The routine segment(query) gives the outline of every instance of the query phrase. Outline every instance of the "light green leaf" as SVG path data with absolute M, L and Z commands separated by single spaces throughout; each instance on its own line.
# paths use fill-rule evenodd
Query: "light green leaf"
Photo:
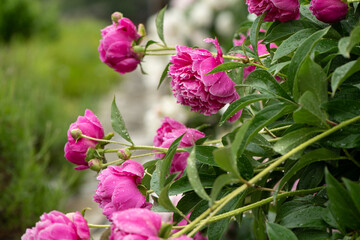
M 130 137 L 130 136 L 127 129 L 125 125 L 125 123 L 119 110 L 116 104 L 115 97 L 114 97 L 111 108 L 111 122 L 113 130 L 118 133 L 121 137 L 132 144 L 134 144 Z
M 337 89 L 345 80 L 355 73 L 359 71 L 360 71 L 360 58 L 359 58 L 356 60 L 352 61 L 340 66 L 334 70 L 331 80 L 332 96 L 334 96 Z
M 294 233 L 290 230 L 289 229 L 278 224 L 268 222 L 267 224 L 266 222 L 266 230 L 270 240 L 298 240 L 298 239 Z
M 343 55 L 344 57 L 349 58 L 350 58 L 350 53 L 354 46 L 358 44 L 360 41 L 360 26 L 356 26 L 352 31 L 350 35 L 350 37 L 345 37 L 339 40 L 339 53 Z
M 156 27 L 158 35 L 160 39 L 164 44 L 166 47 L 166 44 L 164 38 L 163 26 L 164 22 L 164 17 L 167 6 L 164 7 L 164 8 L 160 10 L 156 18 Z
M 219 176 L 218 176 L 213 184 L 210 196 L 212 201 L 212 203 L 216 200 L 218 195 L 221 191 L 223 187 L 229 184 L 239 182 L 239 180 L 238 178 L 234 178 L 234 176 L 227 174 L 223 174 Z
M 238 171 L 236 157 L 231 150 L 231 148 L 229 147 L 222 147 L 224 148 L 215 149 L 213 153 L 215 161 L 218 165 L 218 166 L 224 170 L 229 172 L 232 173 L 234 177 L 236 177 L 240 176 L 240 175 Z

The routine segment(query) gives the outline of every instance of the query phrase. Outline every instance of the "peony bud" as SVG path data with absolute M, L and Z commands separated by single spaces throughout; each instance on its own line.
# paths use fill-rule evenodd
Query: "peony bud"
M 124 149 L 120 149 L 117 153 L 118 157 L 123 160 L 127 160 L 130 159 L 132 153 L 131 152 L 128 148 Z
M 138 33 L 141 37 L 145 37 L 146 35 L 146 30 L 144 25 L 143 24 L 139 24 L 138 27 Z
M 311 5 L 309 9 L 311 10 L 317 19 L 323 22 L 328 23 L 334 23 L 339 21 L 345 18 L 348 10 L 348 7 L 346 2 L 341 0 L 311 0 Z
M 99 159 L 93 159 L 89 161 L 88 164 L 88 165 L 90 168 L 91 169 L 97 172 L 98 172 L 102 169 L 101 162 Z
M 76 141 L 81 138 L 82 132 L 79 128 L 75 128 L 77 129 L 72 129 L 70 132 L 70 134 L 75 141 Z
M 112 21 L 116 23 L 122 18 L 123 18 L 123 14 L 119 12 L 114 12 L 111 16 Z

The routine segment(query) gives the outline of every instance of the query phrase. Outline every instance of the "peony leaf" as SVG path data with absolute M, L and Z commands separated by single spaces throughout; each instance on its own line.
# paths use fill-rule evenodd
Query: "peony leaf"
M 268 222 L 267 224 L 266 222 L 266 230 L 270 240 L 285 240 L 283 239 L 290 240 L 296 240 L 298 239 L 294 233 L 290 230 L 289 229 L 278 224 Z
M 264 12 L 262 15 L 258 16 L 254 22 L 253 23 L 250 29 L 250 42 L 253 48 L 255 55 L 256 60 L 259 62 L 260 62 L 260 58 L 259 60 L 257 45 L 258 47 L 258 37 L 263 20 L 267 12 Z
M 227 185 L 228 184 L 234 183 L 238 183 L 240 180 L 229 174 L 223 174 L 219 176 L 218 176 L 213 184 L 210 196 L 212 201 L 212 203 L 216 200 L 223 187 Z
M 357 58 L 359 59 L 347 63 L 335 69 L 335 70 L 333 73 L 331 80 L 332 96 L 334 96 L 336 91 L 341 84 L 352 75 L 357 72 L 360 71 L 360 58 Z
M 231 173 L 233 177 L 239 177 L 240 175 L 238 171 L 236 157 L 234 153 L 232 152 L 230 147 L 222 147 L 224 148 L 217 149 L 213 151 L 215 161 L 219 166 L 221 168 L 226 171 Z
M 157 88 L 158 89 L 159 89 L 162 83 L 168 75 L 168 70 L 171 63 L 169 62 L 164 69 L 159 81 Z
M 241 67 L 243 67 L 246 65 L 238 62 L 226 62 L 224 63 L 223 63 L 217 66 L 209 72 L 208 71 L 207 75 L 210 74 L 221 72 L 222 72 L 234 69 Z
M 115 97 L 114 97 L 111 108 L 111 122 L 113 130 L 118 133 L 121 137 L 132 144 L 134 144 L 132 140 L 131 139 L 122 116 L 116 104 Z
M 164 44 L 166 47 L 166 44 L 164 38 L 163 26 L 164 22 L 164 17 L 167 6 L 166 6 L 160 10 L 156 18 L 156 27 L 158 35 L 160 39 Z

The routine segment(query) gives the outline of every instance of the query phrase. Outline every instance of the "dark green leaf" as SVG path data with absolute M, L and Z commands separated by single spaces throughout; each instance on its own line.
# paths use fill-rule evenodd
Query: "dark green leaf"
M 329 208 L 334 216 L 337 223 L 341 228 L 340 230 L 345 233 L 345 229 L 360 229 L 360 213 L 355 211 L 356 207 L 348 191 L 346 191 L 340 183 L 331 175 L 327 169 L 325 170 L 326 188 L 330 202 Z
M 244 154 L 237 159 L 237 164 L 238 170 L 240 173 L 240 174 L 244 179 L 249 180 L 253 177 L 254 173 L 253 167 L 249 159 Z
M 176 208 L 172 202 L 169 197 L 169 191 L 171 184 L 170 182 L 169 184 L 164 187 L 161 192 L 158 200 L 159 204 L 165 208 L 171 211 L 175 212 L 179 214 L 182 214 L 180 210 Z
M 220 126 L 228 119 L 240 110 L 252 103 L 259 101 L 271 99 L 275 98 L 274 97 L 273 95 L 265 94 L 252 94 L 254 95 L 249 95 L 242 97 L 239 99 L 230 104 L 222 116 L 220 120 L 219 125 Z
M 168 70 L 171 63 L 169 62 L 164 69 L 159 81 L 157 88 L 158 90 L 161 85 L 163 81 L 164 81 L 168 74 Z
M 206 74 L 211 74 L 215 73 L 222 72 L 234 69 L 245 66 L 244 64 L 237 62 L 227 62 L 223 63 L 217 66 L 209 72 Z
M 308 205 L 304 207 L 297 209 L 296 210 L 287 212 L 287 214 L 282 216 L 282 218 L 280 222 L 281 225 L 287 228 L 308 228 L 325 229 L 327 228 L 327 224 L 323 221 L 322 216 L 323 213 L 327 211 L 326 208 L 325 208 L 318 206 L 314 206 Z
M 255 55 L 256 58 L 259 62 L 260 60 L 258 54 L 258 48 L 257 50 L 258 44 L 258 37 L 262 23 L 264 18 L 267 13 L 265 11 L 262 15 L 258 16 L 254 22 L 253 23 L 250 29 L 250 42 L 253 48 Z
M 171 195 L 176 195 L 182 193 L 184 193 L 190 191 L 194 189 L 190 183 L 187 176 L 184 176 L 174 182 L 171 187 L 169 193 Z M 199 174 L 200 181 L 203 187 L 211 187 L 213 184 L 215 180 L 215 177 L 212 175 L 205 175 L 201 174 L 200 176 Z
M 132 144 L 134 144 L 130 137 L 130 136 L 125 125 L 125 123 L 119 110 L 116 104 L 115 97 L 114 97 L 111 108 L 111 122 L 113 130 L 118 133 L 121 137 Z
M 334 96 L 337 89 L 342 83 L 352 75 L 357 72 L 360 71 L 360 58 L 357 58 L 359 59 L 347 63 L 335 69 L 335 70 L 333 73 L 331 80 L 332 96 Z
M 290 64 L 290 61 L 285 61 L 287 62 L 283 62 L 276 64 L 272 65 L 267 71 L 271 73 L 273 72 L 274 75 L 278 74 L 282 69 Z
M 304 24 L 300 21 L 289 21 L 287 22 L 281 23 L 277 25 L 271 29 L 268 30 L 271 30 L 267 32 L 266 36 L 263 41 L 265 43 L 269 43 L 277 41 L 285 38 L 292 34 L 304 29 Z
M 295 33 L 285 40 L 281 44 L 276 51 L 272 60 L 272 63 L 275 63 L 276 60 L 280 59 L 280 58 L 289 54 L 295 50 L 312 34 L 317 30 L 310 28 L 306 28 L 308 29 L 303 29 Z
M 192 151 L 187 159 L 187 166 L 186 168 L 187 172 L 187 176 L 191 185 L 196 193 L 202 198 L 205 200 L 210 201 L 211 201 L 210 197 L 209 196 L 205 191 L 201 182 L 196 166 L 196 156 L 194 148 L 193 151 Z
M 218 195 L 221 191 L 223 187 L 229 184 L 239 182 L 239 179 L 235 178 L 234 177 L 234 176 L 227 174 L 223 174 L 219 176 L 218 176 L 213 184 L 210 196 L 212 200 L 212 203 L 216 200 Z
M 224 148 L 215 149 L 213 153 L 215 161 L 218 165 L 218 166 L 224 170 L 229 172 L 233 174 L 234 177 L 236 177 L 240 176 L 238 171 L 236 157 L 233 152 L 232 153 L 231 147 L 222 147 Z
M 339 40 L 339 53 L 343 55 L 344 57 L 349 58 L 350 58 L 350 53 L 354 46 L 360 42 L 360 26 L 356 26 L 352 31 L 350 35 L 350 37 L 345 37 Z
M 217 164 L 214 159 L 213 152 L 213 151 L 218 148 L 214 146 L 194 146 L 195 150 L 195 152 L 196 160 L 202 163 L 213 166 L 217 166 Z
M 156 25 L 157 33 L 160 39 L 164 44 L 166 47 L 166 44 L 164 38 L 163 26 L 164 22 L 164 17 L 167 6 L 164 7 L 164 8 L 160 10 L 156 18 Z
M 152 174 L 152 176 L 150 182 L 151 189 L 159 196 L 161 192 L 162 187 L 160 185 L 160 181 L 159 179 L 161 166 L 162 164 L 162 160 L 161 160 L 156 163 L 156 168 Z
M 349 180 L 347 179 L 343 179 L 344 182 L 346 187 L 347 188 L 350 195 L 356 207 L 357 207 L 358 213 L 360 213 L 360 184 Z
M 191 192 L 184 195 L 183 196 L 179 201 L 176 206 L 176 207 L 186 215 L 191 212 L 191 210 L 202 200 L 195 192 Z M 179 214 L 175 213 L 174 212 L 173 221 L 174 222 L 178 223 L 179 222 L 183 219 Z
M 310 53 L 313 48 L 318 41 L 329 31 L 330 27 L 326 28 L 318 31 L 313 34 L 304 41 L 297 50 L 294 56 L 293 57 L 289 67 L 287 77 L 288 75 L 287 82 L 291 90 L 293 87 L 295 77 L 299 67 L 303 61 Z
M 299 240 L 320 240 L 329 239 L 330 236 L 329 233 L 323 230 L 319 230 L 303 229 L 294 229 L 293 232 L 295 233 Z
M 290 230 L 278 224 L 268 222 L 267 224 L 266 222 L 266 229 L 270 240 L 298 240 L 298 239 L 294 233 Z
M 325 108 L 326 108 L 329 115 L 333 119 L 338 122 L 341 122 L 350 119 L 359 115 L 360 115 L 360 100 L 337 99 L 336 99 L 325 104 Z

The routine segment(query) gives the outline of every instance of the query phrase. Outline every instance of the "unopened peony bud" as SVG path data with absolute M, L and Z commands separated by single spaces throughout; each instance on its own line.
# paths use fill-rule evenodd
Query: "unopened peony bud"
M 130 159 L 132 153 L 131 152 L 128 148 L 124 149 L 120 149 L 117 153 L 118 157 L 123 160 L 127 160 Z
M 90 168 L 91 169 L 97 172 L 98 172 L 102 169 L 101 162 L 99 159 L 93 159 L 89 161 L 88 164 Z
M 119 12 L 114 12 L 111 16 L 112 21 L 116 23 L 122 18 L 123 18 L 123 14 Z
M 75 141 L 76 141 L 81 138 L 82 132 L 79 128 L 75 128 L 77 129 L 72 129 L 70 132 L 70 134 Z
M 145 37 L 146 35 L 146 30 L 144 25 L 143 24 L 139 24 L 138 27 L 138 32 L 141 37 Z
M 309 9 L 311 10 L 317 19 L 323 22 L 328 23 L 333 23 L 338 22 L 346 17 L 347 11 L 348 11 L 348 7 L 346 1 L 338 0 L 311 0 L 311 5 Z

